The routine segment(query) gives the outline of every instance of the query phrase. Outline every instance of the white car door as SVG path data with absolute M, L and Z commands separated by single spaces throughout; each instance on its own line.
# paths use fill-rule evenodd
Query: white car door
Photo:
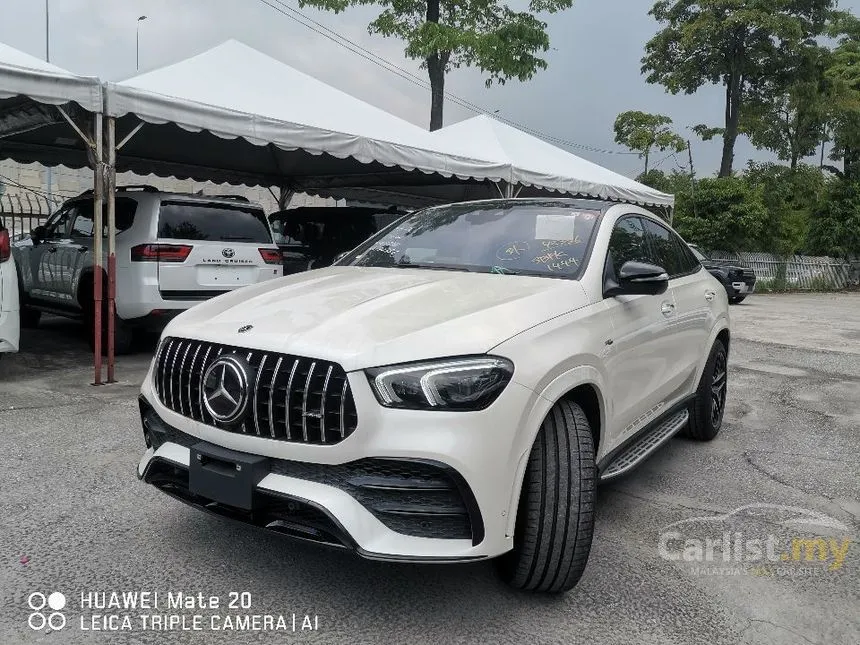
M 650 245 L 654 263 L 664 267 L 670 278 L 669 287 L 673 293 L 676 310 L 670 325 L 673 341 L 672 363 L 667 365 L 669 389 L 668 399 L 673 403 L 694 390 L 697 385 L 694 381 L 697 369 L 708 350 L 705 346 L 714 323 L 713 307 L 717 302 L 717 294 L 708 273 L 694 257 L 680 237 L 663 224 L 649 218 L 643 218 L 647 237 Z
M 612 325 L 612 342 L 607 349 L 605 360 L 612 407 L 612 425 L 608 429 L 612 446 L 624 440 L 664 410 L 671 390 L 669 364 L 669 358 L 674 351 L 672 322 L 675 314 L 675 306 L 672 290 L 668 289 L 663 294 L 615 296 L 607 299 Z M 641 215 L 626 215 L 617 220 L 610 240 L 605 270 L 617 273 L 626 261 L 653 263 Z

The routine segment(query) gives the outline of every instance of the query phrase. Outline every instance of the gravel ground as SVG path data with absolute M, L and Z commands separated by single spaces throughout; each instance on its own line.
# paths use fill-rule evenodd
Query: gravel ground
M 723 433 L 708 445 L 677 438 L 628 478 L 599 490 L 596 534 L 586 574 L 574 592 L 553 598 L 511 592 L 495 579 L 491 563 L 456 566 L 412 566 L 368 562 L 342 552 L 308 546 L 194 511 L 136 481 L 135 468 L 143 448 L 134 398 L 150 357 L 146 352 L 119 361 L 119 384 L 93 388 L 86 350 L 75 324 L 51 317 L 23 338 L 24 353 L 7 356 L 0 366 L 0 518 L 0 644 L 19 643 L 500 643 L 855 644 L 860 643 L 860 548 L 857 544 L 860 513 L 860 322 L 860 295 L 754 296 L 735 308 L 728 409 Z M 80 608 L 82 591 L 159 591 L 161 605 L 168 591 L 220 596 L 220 609 L 177 609 L 191 627 L 194 613 L 204 615 L 203 631 L 141 631 L 139 615 L 168 611 L 109 612 L 133 615 L 135 631 L 93 631 L 92 617 L 109 611 Z M 823 563 L 813 549 L 813 562 L 724 561 L 719 547 L 713 560 L 695 559 L 695 545 L 730 532 L 730 542 L 776 539 L 781 554 L 791 537 L 821 536 L 828 548 Z M 62 592 L 70 599 L 63 611 L 68 623 L 62 631 L 30 630 L 28 596 L 34 592 Z M 210 615 L 284 614 L 288 632 L 210 631 Z M 690 561 L 661 558 L 660 536 L 675 531 L 668 556 L 688 546 Z M 228 609 L 230 591 L 251 593 L 251 610 Z M 305 614 L 318 629 L 300 631 Z

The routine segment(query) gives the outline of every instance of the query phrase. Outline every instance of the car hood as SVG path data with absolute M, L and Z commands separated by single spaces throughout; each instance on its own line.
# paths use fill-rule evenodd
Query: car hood
M 175 318 L 167 327 L 163 335 L 198 339 L 231 345 L 339 362 L 348 371 L 368 367 L 436 357 L 484 353 L 513 336 L 551 318 L 586 305 L 587 297 L 579 282 L 563 279 L 431 270 L 387 268 L 331 267 L 272 280 L 231 292 L 200 304 Z

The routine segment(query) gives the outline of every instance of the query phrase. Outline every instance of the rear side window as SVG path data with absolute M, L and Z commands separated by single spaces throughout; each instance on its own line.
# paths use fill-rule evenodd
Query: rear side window
M 137 208 L 137 203 L 134 199 L 118 197 L 115 200 L 115 215 L 116 229 L 118 233 L 129 229 L 133 224 Z
M 667 228 L 649 219 L 642 219 L 650 241 L 653 257 L 653 263 L 664 268 L 670 277 L 687 274 L 698 268 L 698 262 L 695 262 L 693 257 L 685 251 L 684 245 L 680 238 Z
M 272 237 L 263 211 L 249 206 L 239 206 L 184 202 L 162 202 L 160 210 L 158 233 L 159 238 L 166 239 L 259 243 L 272 244 Z

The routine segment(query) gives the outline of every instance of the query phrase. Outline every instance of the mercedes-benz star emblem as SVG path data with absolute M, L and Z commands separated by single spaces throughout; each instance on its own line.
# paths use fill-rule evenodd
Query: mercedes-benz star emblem
M 223 257 L 228 258 L 233 258 L 235 254 L 235 253 L 234 249 L 230 248 L 223 248 L 222 253 Z
M 245 413 L 248 406 L 248 370 L 245 361 L 234 355 L 227 355 L 219 358 L 210 365 L 204 374 L 203 393 L 203 402 L 206 409 L 216 421 L 229 425 L 235 423 L 241 419 Z

